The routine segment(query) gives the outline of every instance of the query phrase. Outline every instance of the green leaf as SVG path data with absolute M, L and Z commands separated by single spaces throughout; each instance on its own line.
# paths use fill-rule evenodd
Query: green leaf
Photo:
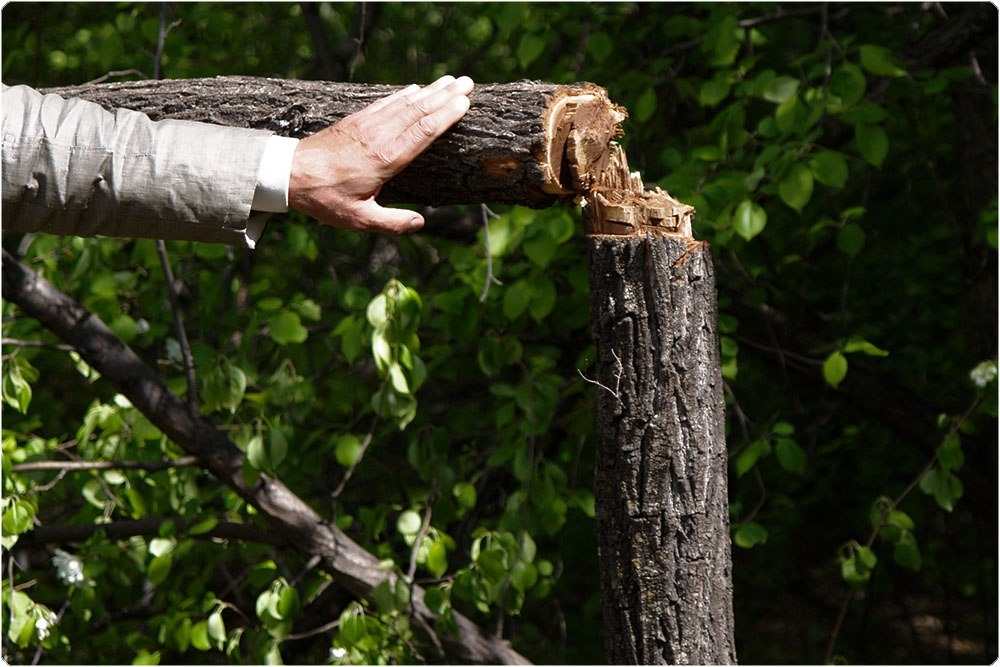
M 813 176 L 811 170 L 805 165 L 795 162 L 779 182 L 778 187 L 779 197 L 790 207 L 799 212 L 810 201 L 813 190 Z
M 130 664 L 139 666 L 144 665 L 160 665 L 161 655 L 159 651 L 150 651 L 143 649 L 138 651 Z
M 788 76 L 777 76 L 769 81 L 762 92 L 762 97 L 767 101 L 779 104 L 793 97 L 797 91 L 800 83 L 798 79 Z
M 936 454 L 937 458 L 942 470 L 950 472 L 960 470 L 964 464 L 964 454 L 961 445 L 961 439 L 959 434 L 955 433 L 948 436 L 937 449 Z
M 491 548 L 481 552 L 476 560 L 477 565 L 485 577 L 494 582 L 498 582 L 503 581 L 507 573 L 507 557 L 506 552 L 499 548 Z
M 614 52 L 616 47 L 613 39 L 605 33 L 601 32 L 597 32 L 590 35 L 587 42 L 587 48 L 588 54 L 596 63 L 602 63 L 608 59 Z
M 731 84 L 727 73 L 721 73 L 710 79 L 703 82 L 699 90 L 699 104 L 704 107 L 714 107 L 724 100 L 729 95 L 731 88 Z
M 866 91 L 866 78 L 860 67 L 850 63 L 844 63 L 834 71 L 830 78 L 829 89 L 832 94 L 840 98 L 845 106 L 849 107 L 857 103 L 863 98 Z
M 960 480 L 950 472 L 942 469 L 932 469 L 922 477 L 919 485 L 922 491 L 933 496 L 940 507 L 946 511 L 951 512 L 954 508 L 955 503 L 963 494 L 963 487 Z
M 839 230 L 837 237 L 837 244 L 839 249 L 850 257 L 854 257 L 858 255 L 864 247 L 866 239 L 866 234 L 861 226 L 857 224 L 847 224 Z
M 209 639 L 208 630 L 208 626 L 206 621 L 199 621 L 192 626 L 190 634 L 190 640 L 191 646 L 200 651 L 207 651 L 211 649 L 212 645 Z
M 279 593 L 277 599 L 277 605 L 278 617 L 282 619 L 291 619 L 297 612 L 300 605 L 300 599 L 298 591 L 294 586 L 288 585 L 282 588 Z
M 390 581 L 385 579 L 378 584 L 372 591 L 372 600 L 374 601 L 376 610 L 380 613 L 387 614 L 396 610 L 395 595 L 392 590 Z
M 864 159 L 877 168 L 881 166 L 888 154 L 889 144 L 887 133 L 881 125 L 859 124 L 855 126 L 855 141 L 859 152 Z
M 5 537 L 10 536 L 15 536 L 27 532 L 33 528 L 35 518 L 37 510 L 37 505 L 29 498 L 14 498 L 3 514 L 2 521 L 2 531 Z
M 780 132 L 784 134 L 788 134 L 802 129 L 806 119 L 806 110 L 797 96 L 793 96 L 779 104 L 775 111 L 774 116 L 776 125 Z
M 389 319 L 388 308 L 388 300 L 386 294 L 383 292 L 374 297 L 367 306 L 366 313 L 367 320 L 376 331 L 384 331 L 388 326 Z
M 521 68 L 525 69 L 540 56 L 544 52 L 547 42 L 544 34 L 531 32 L 527 32 L 522 35 L 516 50 L 516 56 Z
M 428 571 L 435 577 L 441 577 L 448 570 L 447 547 L 447 542 L 443 539 L 438 539 L 433 541 L 427 551 L 426 559 L 424 564 Z
M 3 401 L 16 409 L 22 414 L 26 414 L 32 398 L 31 382 L 37 380 L 39 373 L 32 365 L 20 356 L 16 356 L 4 365 L 4 371 L 2 385 L 2 393 Z
M 916 539 L 913 534 L 908 531 L 904 531 L 894 546 L 893 551 L 893 558 L 898 564 L 915 572 L 920 570 L 922 566 L 922 557 Z
M 400 514 L 397 520 L 397 529 L 399 533 L 405 537 L 410 538 L 411 544 L 413 539 L 419 533 L 423 523 L 419 514 L 412 510 L 406 510 Z
M 511 571 L 511 583 L 516 590 L 523 592 L 530 590 L 538 582 L 538 571 L 534 564 L 522 561 L 517 561 L 514 565 Z
M 812 156 L 809 161 L 809 167 L 817 181 L 824 185 L 835 188 L 843 188 L 849 175 L 847 163 L 842 153 L 836 151 L 823 149 Z
M 807 457 L 805 452 L 795 441 L 788 438 L 779 438 L 775 444 L 775 453 L 780 463 L 785 470 L 797 474 L 803 474 L 805 471 Z
M 888 49 L 882 46 L 867 44 L 859 47 L 861 65 L 870 72 L 878 76 L 897 77 L 906 76 L 906 70 L 899 66 L 896 59 Z
M 554 282 L 546 276 L 543 276 L 535 282 L 529 307 L 529 311 L 532 317 L 536 322 L 540 322 L 546 318 L 552 311 L 557 301 L 557 293 Z
M 738 477 L 742 477 L 747 472 L 762 458 L 766 457 L 771 451 L 771 445 L 767 440 L 763 439 L 753 442 L 739 453 L 736 458 L 734 464 Z
M 823 365 L 822 370 L 825 381 L 832 387 L 836 389 L 846 376 L 848 369 L 848 363 L 846 358 L 843 353 L 839 351 L 835 351 L 828 356 Z
M 363 443 L 356 435 L 350 434 L 339 436 L 335 448 L 335 457 L 338 463 L 345 468 L 349 468 L 357 463 L 362 453 L 363 447 Z
M 647 122 L 653 115 L 656 111 L 658 99 L 654 88 L 648 87 L 643 92 L 635 103 L 632 108 L 632 113 L 637 121 L 641 123 Z
M 738 235 L 749 241 L 763 231 L 767 221 L 767 212 L 760 206 L 748 199 L 744 199 L 739 205 L 736 210 L 733 217 L 733 226 Z
M 150 582 L 154 585 L 162 584 L 167 578 L 170 572 L 172 565 L 172 554 L 168 552 L 154 558 L 152 560 L 147 568 L 146 575 Z
M 844 353 L 854 353 L 859 352 L 869 356 L 882 357 L 888 356 L 889 352 L 878 347 L 860 336 L 854 336 L 847 340 L 843 346 Z
M 272 467 L 277 467 L 285 460 L 288 450 L 288 443 L 283 431 L 279 428 L 269 428 L 269 444 L 268 455 L 269 461 Z
M 269 334 L 272 339 L 279 344 L 283 345 L 291 343 L 303 343 L 308 337 L 308 330 L 302 325 L 300 317 L 297 313 L 289 311 L 284 311 L 271 318 L 269 324 Z
M 400 394 L 407 395 L 411 393 L 407 379 L 402 367 L 397 362 L 389 365 L 388 372 L 389 379 L 393 390 Z
M 462 481 L 455 484 L 452 490 L 452 493 L 460 508 L 464 510 L 469 510 L 475 507 L 477 499 L 476 487 L 471 483 Z
M 509 287 L 505 292 L 503 302 L 503 312 L 505 317 L 510 320 L 518 319 L 527 309 L 531 302 L 533 294 L 533 286 L 531 282 L 527 280 L 519 280 Z
M 766 528 L 760 524 L 755 522 L 748 522 L 737 529 L 733 537 L 733 542 L 739 547 L 748 549 L 760 544 L 766 543 L 768 536 L 768 532 Z
M 263 438 L 259 435 L 255 435 L 248 440 L 246 448 L 246 460 L 255 470 L 267 470 L 271 467 L 267 451 L 264 445 Z

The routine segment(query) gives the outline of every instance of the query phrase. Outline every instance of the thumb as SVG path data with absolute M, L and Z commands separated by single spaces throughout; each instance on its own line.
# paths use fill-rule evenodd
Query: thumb
M 411 210 L 387 208 L 380 205 L 373 199 L 369 199 L 360 207 L 359 214 L 363 228 L 368 231 L 394 235 L 399 235 L 417 231 L 424 226 L 424 218 L 419 214 Z

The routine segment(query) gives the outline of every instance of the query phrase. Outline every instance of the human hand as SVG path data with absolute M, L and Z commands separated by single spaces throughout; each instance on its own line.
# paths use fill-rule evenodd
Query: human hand
M 324 224 L 355 231 L 373 231 L 399 235 L 423 227 L 423 218 L 413 211 L 384 208 L 374 200 L 383 185 L 402 170 L 467 112 L 470 104 L 468 96 L 475 84 L 467 77 L 446 76 L 423 88 L 414 84 L 376 102 L 317 133 L 301 140 L 295 150 L 289 182 L 289 205 L 314 217 Z

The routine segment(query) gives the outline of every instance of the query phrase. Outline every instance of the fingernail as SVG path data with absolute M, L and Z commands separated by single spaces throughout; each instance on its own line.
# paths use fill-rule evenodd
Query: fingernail
M 423 227 L 425 221 L 420 217 L 413 217 L 408 224 L 408 231 L 416 231 Z

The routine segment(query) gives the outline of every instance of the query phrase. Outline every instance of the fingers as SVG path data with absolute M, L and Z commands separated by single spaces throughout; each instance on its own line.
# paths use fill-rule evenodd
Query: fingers
M 391 94 L 382 98 L 371 104 L 361 111 L 365 113 L 375 112 L 383 108 L 400 97 L 411 94 L 420 90 L 420 86 L 416 84 L 411 84 Z
M 412 86 L 401 90 L 365 110 L 365 117 L 358 121 L 380 139 L 372 145 L 378 159 L 395 171 L 406 165 L 462 117 L 468 111 L 470 104 L 468 97 L 474 86 L 471 78 L 463 76 L 457 79 L 451 76 L 444 76 L 426 87 L 414 90 Z

